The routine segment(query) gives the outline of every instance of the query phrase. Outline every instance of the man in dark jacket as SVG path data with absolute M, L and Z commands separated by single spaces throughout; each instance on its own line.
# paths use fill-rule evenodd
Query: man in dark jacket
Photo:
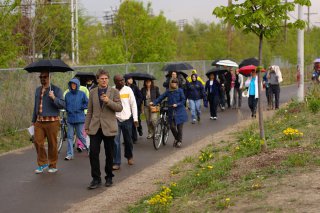
M 76 131 L 76 135 L 86 149 L 88 150 L 86 144 L 86 140 L 83 135 L 82 130 L 84 125 L 85 119 L 85 115 L 84 110 L 87 109 L 88 102 L 88 98 L 84 92 L 79 90 L 80 84 L 78 79 L 75 78 L 70 80 L 68 84 L 69 90 L 65 96 L 65 102 L 67 114 L 67 119 L 68 127 L 67 138 L 68 144 L 67 151 L 67 155 L 64 160 L 70 160 L 74 158 L 73 146 L 74 136 L 74 130 Z
M 34 141 L 37 152 L 37 160 L 38 166 L 35 171 L 36 174 L 43 173 L 43 171 L 49 167 L 48 173 L 53 173 L 57 172 L 57 162 L 58 158 L 57 143 L 57 137 L 60 126 L 59 109 L 63 108 L 65 104 L 62 92 L 60 88 L 54 85 L 50 85 L 49 72 L 43 71 L 39 77 L 41 82 L 41 86 L 36 89 L 35 96 L 32 123 L 34 126 Z M 47 155 L 44 143 L 47 138 L 48 144 L 48 155 Z
M 131 78 L 127 78 L 126 81 L 126 85 L 130 87 L 132 90 L 134 94 L 136 101 L 138 112 L 138 121 L 139 125 L 137 128 L 132 121 L 132 139 L 134 144 L 137 140 L 137 130 L 140 136 L 144 135 L 143 134 L 143 132 L 142 128 L 140 114 L 141 116 L 141 106 L 143 101 L 143 97 L 141 92 L 140 90 L 133 79 Z
M 191 110 L 192 120 L 192 124 L 193 124 L 197 121 L 199 122 L 200 120 L 201 108 L 201 99 L 203 99 L 205 103 L 206 101 L 206 97 L 205 93 L 204 88 L 201 82 L 197 80 L 197 74 L 192 74 L 191 77 L 191 82 L 189 83 L 187 83 L 186 90 L 187 98 L 189 101 L 189 105 Z

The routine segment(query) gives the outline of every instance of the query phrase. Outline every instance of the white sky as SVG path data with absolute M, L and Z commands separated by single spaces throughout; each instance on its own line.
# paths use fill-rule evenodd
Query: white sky
M 174 21 L 182 19 L 187 19 L 189 24 L 195 19 L 199 19 L 204 22 L 209 23 L 218 20 L 212 14 L 213 9 L 217 6 L 223 5 L 227 5 L 228 0 L 141 0 L 146 6 L 147 2 L 151 2 L 154 14 L 157 15 L 160 11 L 164 12 L 165 17 Z M 97 17 L 101 22 L 105 11 L 118 8 L 121 0 L 79 0 L 81 7 L 85 9 L 89 15 Z M 320 23 L 315 23 L 320 21 L 320 0 L 311 0 L 312 4 L 310 11 L 310 13 L 319 13 L 314 15 L 310 15 L 311 24 L 313 25 L 320 26 Z M 297 12 L 291 13 L 291 16 L 298 18 Z M 307 14 L 304 17 L 305 21 L 307 18 Z M 304 8 L 306 14 L 307 12 L 307 8 Z

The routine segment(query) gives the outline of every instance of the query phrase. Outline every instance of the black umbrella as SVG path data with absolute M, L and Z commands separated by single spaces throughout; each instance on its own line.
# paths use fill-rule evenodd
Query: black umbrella
M 37 72 L 49 72 L 49 81 L 50 79 L 50 73 L 53 72 L 63 72 L 72 71 L 74 70 L 62 61 L 63 60 L 57 59 L 43 59 L 36 62 L 33 62 L 24 68 L 24 69 L 30 73 Z M 49 89 L 51 92 L 51 85 L 50 83 Z
M 167 72 L 174 71 L 189 70 L 194 69 L 189 63 L 181 62 L 183 63 L 170 63 L 165 65 L 162 70 L 165 71 L 169 71 Z
M 30 73 L 33 72 L 42 72 L 46 71 L 51 72 L 63 72 L 72 71 L 74 70 L 62 61 L 63 60 L 57 59 L 42 59 L 42 60 L 35 62 L 33 62 L 24 68 L 24 69 Z
M 74 77 L 78 78 L 80 82 L 80 85 L 85 86 L 87 81 L 87 80 L 91 80 L 95 83 L 93 84 L 97 84 L 96 77 L 96 75 L 92 72 L 77 72 L 75 76 Z
M 227 70 L 229 69 L 221 68 L 213 68 L 211 69 L 206 72 L 206 75 L 209 79 L 210 74 L 219 75 L 219 74 L 223 74 L 229 71 Z
M 133 73 L 129 73 L 124 75 L 124 78 L 127 79 L 132 78 L 134 80 L 156 80 L 156 78 L 154 76 L 147 73 L 142 73 L 137 72 Z
M 250 65 L 259 66 L 259 60 L 255 58 L 246 58 L 248 59 L 244 59 L 239 65 L 239 68 Z
M 177 72 L 178 76 L 180 74 L 185 78 L 189 77 L 187 76 L 189 75 L 181 71 L 174 71 Z M 167 74 L 166 75 L 165 77 L 171 77 L 171 73 L 170 72 Z

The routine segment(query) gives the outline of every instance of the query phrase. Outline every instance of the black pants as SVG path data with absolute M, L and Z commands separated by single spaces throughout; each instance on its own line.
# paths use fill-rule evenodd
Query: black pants
M 216 95 L 211 94 L 213 93 L 209 93 L 208 98 L 210 109 L 210 117 L 217 117 L 217 109 L 219 102 L 219 97 Z
M 229 109 L 231 107 L 230 102 L 231 104 L 230 99 L 230 92 L 231 88 L 230 87 L 226 87 L 225 90 L 225 92 L 227 100 L 227 105 Z
M 272 106 L 272 109 L 274 104 L 277 110 L 279 107 L 280 90 L 280 86 L 279 84 L 271 85 L 270 83 L 269 92 L 269 97 L 270 101 L 269 106 Z M 273 105 L 273 94 L 275 97 L 275 102 Z
M 221 107 L 225 107 L 225 90 L 223 87 L 219 92 L 219 102 L 218 105 L 219 103 Z
M 252 113 L 253 116 L 254 114 L 255 116 L 257 107 L 258 99 L 259 98 L 255 98 L 255 95 L 250 95 L 248 99 L 248 104 L 250 109 Z
M 170 127 L 171 130 L 174 137 L 176 141 L 178 141 L 182 142 L 183 127 L 183 123 L 181 124 L 176 125 L 174 121 L 172 121 Z
M 141 118 L 140 119 L 141 112 L 142 111 L 138 110 L 138 122 L 139 126 L 137 128 L 135 125 L 133 121 L 132 125 L 132 141 L 135 142 L 137 141 L 138 137 L 137 130 L 140 133 L 142 133 Z M 133 120 L 133 116 L 132 119 Z
M 114 143 L 114 137 L 116 136 L 107 136 L 103 135 L 103 134 L 101 127 L 95 135 L 90 135 L 90 154 L 89 154 L 91 169 L 91 175 L 94 180 L 101 180 L 100 163 L 99 159 L 100 149 L 101 142 L 103 141 L 104 145 L 106 159 L 105 160 L 105 171 L 106 175 L 105 177 L 106 179 L 114 176 L 112 172 Z

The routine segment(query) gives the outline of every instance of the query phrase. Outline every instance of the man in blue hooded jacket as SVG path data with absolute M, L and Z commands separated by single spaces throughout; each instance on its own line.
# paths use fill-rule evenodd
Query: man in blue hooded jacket
M 88 99 L 85 93 L 84 92 L 79 90 L 80 84 L 79 80 L 75 78 L 74 78 L 69 81 L 68 85 L 69 89 L 69 93 L 68 91 L 65 96 L 65 101 L 67 116 L 68 129 L 67 134 L 68 147 L 67 148 L 67 155 L 64 160 L 70 160 L 74 158 L 73 144 L 74 138 L 74 130 L 76 131 L 76 135 L 86 148 L 86 140 L 83 135 L 82 131 L 85 120 L 85 115 L 84 110 L 87 109 L 88 103 Z

